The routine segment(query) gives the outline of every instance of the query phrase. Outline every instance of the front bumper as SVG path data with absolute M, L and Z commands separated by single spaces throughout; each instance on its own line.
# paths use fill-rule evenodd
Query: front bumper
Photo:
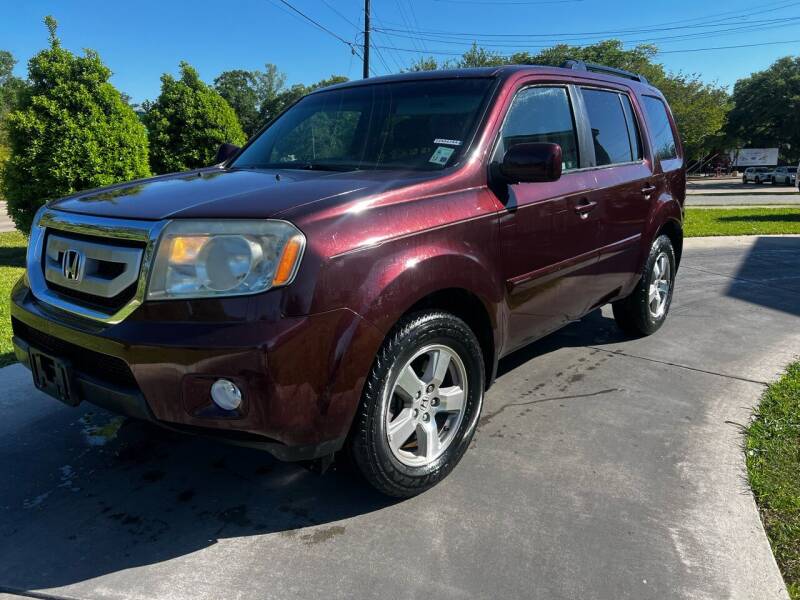
M 331 454 L 342 446 L 360 400 L 361 390 L 382 338 L 378 330 L 349 309 L 340 309 L 318 314 L 289 318 L 268 316 L 275 311 L 250 309 L 248 318 L 225 320 L 189 320 L 167 302 L 158 307 L 144 305 L 128 319 L 118 324 L 100 324 L 65 313 L 37 300 L 22 279 L 11 293 L 11 310 L 16 357 L 28 367 L 30 346 L 71 363 L 76 394 L 81 399 L 131 417 L 149 420 L 167 427 L 265 449 L 282 460 L 307 460 Z M 232 380 L 243 390 L 244 402 L 239 411 L 221 411 L 210 400 L 210 386 L 218 377 Z M 216 300 L 218 307 L 227 301 Z

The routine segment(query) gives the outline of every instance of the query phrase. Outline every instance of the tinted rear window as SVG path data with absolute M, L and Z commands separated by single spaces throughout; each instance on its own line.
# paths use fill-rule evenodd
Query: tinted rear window
M 632 124 L 630 126 L 626 115 L 621 93 L 609 91 L 590 89 L 582 89 L 594 144 L 596 165 L 601 166 L 634 161 L 639 151 L 636 147 L 636 143 L 632 144 L 632 140 L 638 140 L 638 136 L 635 131 L 631 132 Z
M 643 96 L 643 103 L 654 146 L 654 156 L 660 160 L 667 160 L 677 158 L 677 147 L 666 106 L 660 99 L 650 96 Z

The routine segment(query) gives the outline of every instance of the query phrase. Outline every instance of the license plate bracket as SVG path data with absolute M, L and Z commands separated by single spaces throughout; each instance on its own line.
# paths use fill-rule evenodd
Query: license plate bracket
M 40 390 L 70 406 L 77 406 L 81 401 L 74 392 L 71 363 L 55 357 L 30 347 L 29 352 L 31 369 L 35 386 Z

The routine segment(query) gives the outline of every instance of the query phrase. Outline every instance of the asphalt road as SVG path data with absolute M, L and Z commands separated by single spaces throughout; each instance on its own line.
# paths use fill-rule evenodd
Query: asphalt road
M 259 452 L 166 433 L 140 423 L 124 421 L 87 405 L 72 410 L 35 392 L 24 369 L 15 365 L 0 372 L 0 588 L 75 599 L 352 598 L 715 599 L 787 599 L 744 477 L 740 430 L 764 388 L 800 350 L 800 237 L 688 240 L 670 320 L 656 336 L 640 340 L 624 339 L 604 309 L 503 361 L 499 380 L 488 396 L 474 445 L 454 473 L 439 486 L 417 498 L 400 502 L 386 500 L 340 471 L 319 476 L 294 465 L 280 464 Z
M 15 228 L 13 223 L 10 218 L 7 214 L 7 207 L 6 202 L 0 201 L 0 233 L 5 232 L 13 231 Z
M 735 206 L 776 205 L 789 206 L 800 205 L 800 193 L 796 187 L 783 185 L 774 185 L 767 183 L 759 185 L 751 184 L 742 184 L 740 179 L 720 179 L 710 178 L 706 179 L 690 179 L 687 186 L 686 206 L 713 206 L 730 207 Z

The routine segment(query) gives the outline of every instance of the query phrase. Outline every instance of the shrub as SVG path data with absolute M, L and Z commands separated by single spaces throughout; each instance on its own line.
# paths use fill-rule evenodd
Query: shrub
M 50 47 L 38 53 L 29 62 L 29 85 L 21 92 L 17 108 L 8 115 L 6 122 L 10 155 L 2 174 L 2 186 L 8 202 L 10 215 L 20 231 L 28 231 L 35 212 L 46 200 L 70 194 L 83 189 L 98 187 L 149 175 L 146 131 L 129 105 L 124 102 L 119 92 L 108 81 L 111 73 L 94 50 L 85 50 L 84 56 L 77 56 L 62 48 L 56 33 L 56 21 L 48 16 L 45 20 L 50 33 Z
M 149 132 L 151 168 L 155 173 L 162 173 L 179 171 L 212 165 L 219 144 L 226 143 L 243 144 L 246 139 L 235 112 L 219 93 L 201 81 L 197 71 L 185 61 L 180 64 L 181 75 L 179 80 L 166 73 L 161 78 L 162 86 L 160 95 L 155 102 L 147 105 L 144 120 Z

